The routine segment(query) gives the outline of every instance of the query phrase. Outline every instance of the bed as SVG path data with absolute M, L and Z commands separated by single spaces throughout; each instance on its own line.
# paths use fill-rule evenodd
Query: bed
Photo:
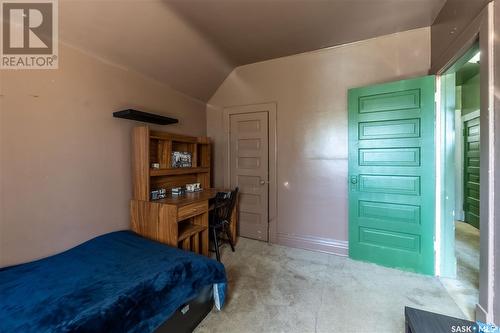
M 130 231 L 118 231 L 100 236 L 60 254 L 32 262 L 0 269 L 0 332 L 110 332 L 179 332 L 192 330 L 210 310 L 215 302 L 219 309 L 223 305 L 226 288 L 226 277 L 223 265 L 212 259 L 145 239 Z

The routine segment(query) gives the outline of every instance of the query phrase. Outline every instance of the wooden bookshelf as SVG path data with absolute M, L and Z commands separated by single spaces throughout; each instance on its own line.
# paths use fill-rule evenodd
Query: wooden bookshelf
M 210 190 L 211 158 L 211 146 L 210 139 L 206 137 L 194 137 L 150 130 L 148 126 L 141 126 L 133 129 L 132 142 L 133 198 L 130 205 L 132 230 L 148 238 L 173 246 L 203 254 L 208 256 L 208 233 L 209 199 L 214 196 L 215 191 Z M 201 187 L 208 191 L 203 191 L 198 194 L 153 201 L 150 194 L 152 190 L 165 189 L 169 193 L 173 187 L 183 187 L 189 183 L 200 183 Z M 189 152 L 192 158 L 192 166 L 188 168 L 171 168 L 171 156 L 174 151 Z M 153 162 L 160 165 L 159 169 L 152 168 Z
M 150 192 L 155 189 L 164 188 L 168 191 L 175 187 L 184 186 L 188 183 L 200 183 L 202 188 L 210 188 L 211 148 L 210 138 L 204 137 L 192 137 L 181 135 L 155 131 L 150 131 L 148 126 L 141 126 L 133 129 L 132 142 L 133 193 L 133 199 L 140 200 L 149 201 L 150 197 Z M 171 154 L 175 151 L 189 152 L 192 157 L 192 168 L 171 168 Z M 157 163 L 161 166 L 158 170 L 151 167 L 153 163 Z

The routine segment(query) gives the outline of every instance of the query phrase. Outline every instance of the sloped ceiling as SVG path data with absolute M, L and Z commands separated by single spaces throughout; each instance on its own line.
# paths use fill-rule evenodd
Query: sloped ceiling
M 318 49 L 430 25 L 444 4 L 445 0 L 130 0 L 60 0 L 60 37 L 61 41 L 124 67 L 132 69 L 163 82 L 180 91 L 202 101 L 207 101 L 234 67 L 245 64 Z
M 167 6 L 165 2 L 157 0 L 60 0 L 59 5 L 59 33 L 61 41 L 111 62 L 134 70 L 165 83 L 177 90 L 205 102 L 234 67 L 217 48 Z

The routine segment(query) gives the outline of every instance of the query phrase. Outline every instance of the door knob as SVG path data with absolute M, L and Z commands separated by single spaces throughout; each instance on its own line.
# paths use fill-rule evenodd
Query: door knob
M 351 184 L 350 186 L 351 190 L 357 190 L 358 177 L 356 176 L 351 176 L 349 180 L 349 181 Z
M 269 181 L 261 180 L 260 181 L 260 185 L 270 184 L 269 183 Z

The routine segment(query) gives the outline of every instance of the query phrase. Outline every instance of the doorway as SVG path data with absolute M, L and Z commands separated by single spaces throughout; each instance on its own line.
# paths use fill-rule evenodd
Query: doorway
M 230 188 L 240 187 L 239 201 L 239 227 L 240 236 L 259 240 L 268 241 L 268 193 L 269 189 L 268 136 L 268 112 L 263 111 L 259 112 L 234 114 L 230 115 Z
M 495 68 L 494 46 L 499 42 L 494 38 L 494 3 L 490 2 L 487 7 L 477 17 L 454 41 L 448 52 L 433 62 L 431 73 L 437 75 L 437 86 L 435 99 L 438 109 L 435 115 L 435 184 L 435 216 L 431 219 L 435 226 L 434 243 L 435 275 L 444 279 L 457 280 L 456 241 L 456 209 L 455 192 L 459 186 L 465 187 L 465 179 L 460 178 L 457 186 L 457 173 L 455 168 L 462 164 L 456 162 L 456 89 L 456 72 L 461 66 L 470 61 L 477 51 L 481 50 L 480 61 L 480 129 L 479 161 L 480 179 L 480 219 L 479 280 L 479 296 L 476 300 L 475 313 L 471 316 L 469 310 L 463 310 L 470 317 L 485 322 L 494 322 L 496 311 L 494 276 L 498 273 L 495 264 L 498 242 L 494 242 L 498 224 L 494 219 L 499 216 L 500 206 L 495 204 L 499 186 L 498 177 L 498 147 L 495 143 L 495 134 L 498 138 L 497 97 L 494 90 Z M 352 243 L 365 241 L 356 232 L 356 227 L 360 228 L 358 216 L 361 212 L 353 205 L 349 205 L 349 247 Z M 348 177 L 349 182 L 357 189 L 358 177 Z M 349 159 L 349 168 L 357 162 L 355 153 Z M 367 250 L 362 260 L 372 261 Z M 359 128 L 349 126 L 349 130 L 355 133 Z M 461 293 L 454 293 L 451 287 L 451 292 L 458 297 Z M 351 100 L 348 107 L 351 114 Z M 371 244 L 376 247 L 384 244 Z M 368 219 L 361 223 L 370 223 Z M 374 243 L 372 237 L 369 242 Z M 463 205 L 461 210 L 465 212 Z
M 480 113 L 480 59 L 479 44 L 477 43 L 441 76 L 443 112 L 442 127 L 445 132 L 443 158 L 443 169 L 446 180 L 443 190 L 444 195 L 442 223 L 444 227 L 454 231 L 450 233 L 452 239 L 448 239 L 452 246 L 453 251 L 443 258 L 443 264 L 445 268 L 441 275 L 443 284 L 457 304 L 469 319 L 474 320 L 476 307 L 479 299 L 480 245 L 480 233 L 479 229 L 480 215 L 480 191 L 481 183 L 480 179 L 481 151 L 480 138 L 481 134 Z M 446 138 L 453 133 L 454 137 Z
M 275 103 L 229 107 L 224 109 L 224 117 L 226 126 L 227 142 L 227 162 L 224 182 L 226 187 L 234 188 L 238 186 L 240 191 L 239 200 L 238 236 L 249 238 L 268 242 L 272 238 L 275 230 L 276 202 L 276 106 Z
M 435 89 L 435 77 L 431 76 L 350 89 L 349 97 L 349 254 L 351 258 L 422 273 L 441 276 L 451 295 L 470 319 L 475 319 L 474 313 L 479 299 L 479 277 L 480 163 L 481 155 L 480 132 L 480 77 L 479 44 L 475 45 L 445 73 L 439 76 L 440 88 Z M 442 261 L 435 264 L 434 247 L 444 243 L 446 249 L 451 248 Z M 441 110 L 435 113 L 435 100 L 443 103 Z M 441 98 L 435 99 L 435 91 L 441 92 Z M 434 236 L 442 242 L 434 245 Z

